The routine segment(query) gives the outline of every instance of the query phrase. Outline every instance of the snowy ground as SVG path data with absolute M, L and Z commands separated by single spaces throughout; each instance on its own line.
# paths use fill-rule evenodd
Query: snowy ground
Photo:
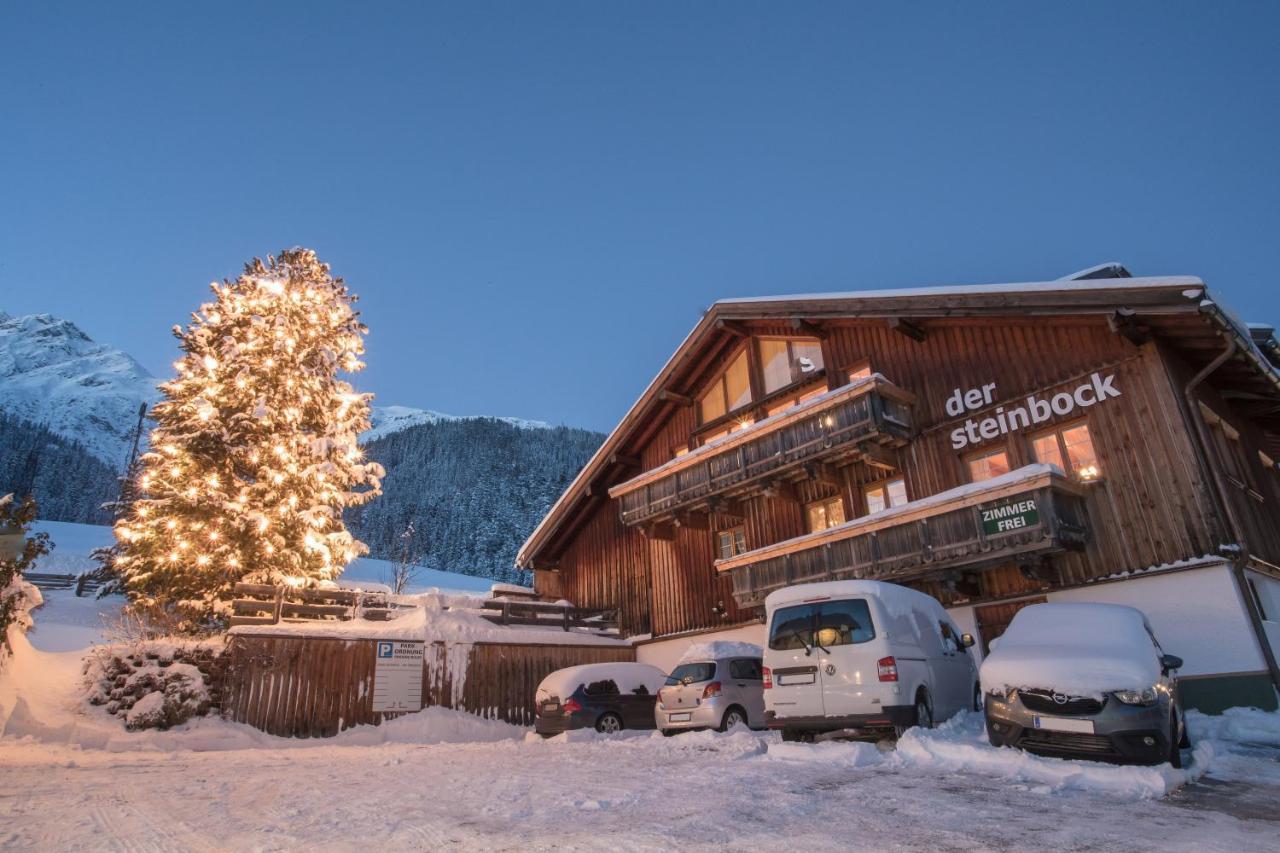
M 162 850 L 404 849 L 735 850 L 984 850 L 988 849 L 1275 851 L 1280 828 L 1280 715 L 1237 710 L 1224 717 L 1191 716 L 1196 749 L 1190 769 L 1130 768 L 1039 758 L 986 745 L 978 715 L 959 718 L 934 731 L 909 733 L 894 749 L 868 744 L 782 744 L 774 734 L 699 733 L 670 738 L 629 732 L 615 739 L 579 732 L 544 742 L 526 730 L 435 708 L 376 727 L 356 728 L 328 741 L 286 740 L 214 719 L 165 733 L 125 733 L 117 720 L 81 703 L 77 691 L 83 644 L 97 636 L 69 629 L 97 617 L 101 606 L 57 592 L 36 616 L 37 629 L 0 668 L 0 848 Z

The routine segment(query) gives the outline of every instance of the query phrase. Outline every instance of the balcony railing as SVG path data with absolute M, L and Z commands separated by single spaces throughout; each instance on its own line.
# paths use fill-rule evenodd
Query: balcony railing
M 902 445 L 911 432 L 911 408 L 913 396 L 877 375 L 840 388 L 761 421 L 610 489 L 610 496 L 620 500 L 622 522 L 634 525 L 669 517 L 679 512 L 704 507 L 713 498 L 734 496 L 765 482 L 787 477 L 811 461 L 835 462 L 872 453 L 883 445 Z
M 1047 555 L 1084 544 L 1087 534 L 1082 488 L 1052 466 L 1032 465 L 982 484 L 961 487 L 822 531 L 768 546 L 716 563 L 716 569 L 731 576 L 735 598 L 740 607 L 760 606 L 769 592 L 794 584 L 845 579 L 910 580 L 948 569 L 989 566 L 1025 557 Z

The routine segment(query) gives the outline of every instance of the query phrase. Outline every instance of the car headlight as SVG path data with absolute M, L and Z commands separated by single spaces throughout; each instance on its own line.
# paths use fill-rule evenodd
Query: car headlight
M 1156 703 L 1158 696 L 1157 690 L 1153 687 L 1148 687 L 1141 690 L 1127 690 L 1115 691 L 1113 694 L 1117 700 L 1125 704 L 1139 706 L 1148 706 Z
M 986 692 L 993 698 L 1002 701 L 1012 701 L 1016 692 L 1014 689 L 1005 687 L 993 687 Z

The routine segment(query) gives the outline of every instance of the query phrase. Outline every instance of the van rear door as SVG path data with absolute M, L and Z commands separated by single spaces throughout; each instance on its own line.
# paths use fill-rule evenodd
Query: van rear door
M 816 604 L 807 602 L 780 607 L 773 612 L 770 623 L 766 661 L 771 669 L 772 687 L 767 698 L 767 705 L 779 719 L 825 716 L 823 696 L 823 676 L 820 657 L 811 645 Z
M 883 711 L 882 697 L 883 687 L 878 678 L 878 659 L 884 655 L 885 642 L 877 639 L 877 626 L 873 614 L 872 602 L 865 597 L 828 600 L 820 604 L 814 616 L 814 632 L 812 642 L 815 656 L 822 655 L 824 707 L 826 715 L 834 717 L 877 714 Z

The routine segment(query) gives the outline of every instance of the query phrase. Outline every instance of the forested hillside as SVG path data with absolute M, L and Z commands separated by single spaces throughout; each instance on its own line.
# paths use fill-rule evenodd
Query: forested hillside
M 41 518 L 46 520 L 101 524 L 110 523 L 110 514 L 101 505 L 116 498 L 120 486 L 116 473 L 82 446 L 43 427 L 0 412 L 0 495 L 12 492 L 22 495 L 34 494 L 39 504 Z
M 527 583 L 528 575 L 513 568 L 517 548 L 603 440 L 602 434 L 574 428 L 523 428 L 494 419 L 478 418 L 417 425 L 369 443 L 365 451 L 387 469 L 382 496 L 350 515 L 351 532 L 369 545 L 374 556 L 395 560 L 404 544 L 402 535 L 411 522 L 414 530 L 408 549 L 425 567 Z

